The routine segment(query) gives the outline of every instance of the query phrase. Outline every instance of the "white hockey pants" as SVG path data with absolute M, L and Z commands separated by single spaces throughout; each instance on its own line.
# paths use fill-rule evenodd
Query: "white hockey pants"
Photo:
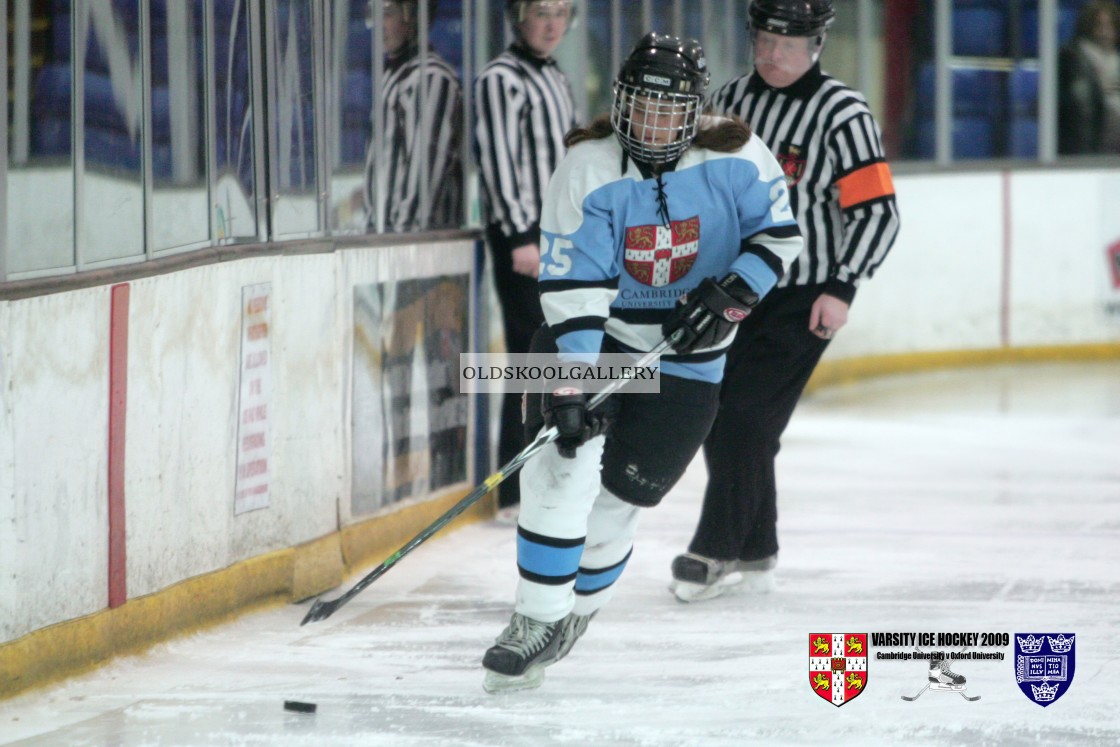
M 640 509 L 621 500 L 601 486 L 600 467 L 605 438 L 599 436 L 578 448 L 575 459 L 562 458 L 552 443 L 526 464 L 521 473 L 521 505 L 518 522 L 518 563 L 520 576 L 516 598 L 516 611 L 531 618 L 545 622 L 557 621 L 573 611 L 583 616 L 594 612 L 607 603 L 630 555 Z

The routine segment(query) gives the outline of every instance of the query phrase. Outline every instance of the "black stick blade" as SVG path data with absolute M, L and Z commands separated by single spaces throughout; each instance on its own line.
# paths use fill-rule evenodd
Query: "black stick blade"
M 333 602 L 329 602 L 317 599 L 313 604 L 309 611 L 300 623 L 301 627 L 309 622 L 317 622 L 327 618 L 335 611 L 337 605 Z

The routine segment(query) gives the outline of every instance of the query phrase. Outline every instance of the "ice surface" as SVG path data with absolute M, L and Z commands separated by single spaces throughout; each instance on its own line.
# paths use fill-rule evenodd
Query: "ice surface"
M 956 745 L 1119 744 L 1120 730 L 1116 681 L 1120 679 L 1120 363 L 992 368 L 902 376 L 829 389 L 805 399 L 786 435 L 779 464 L 782 551 L 774 594 L 736 595 L 693 605 L 679 604 L 667 590 L 670 561 L 689 541 L 705 479 L 700 460 L 660 507 L 644 513 L 633 557 L 616 595 L 568 658 L 551 668 L 541 690 L 490 696 L 481 689 L 480 657 L 508 620 L 515 580 L 513 528 L 480 523 L 431 540 L 327 621 L 298 627 L 307 605 L 280 607 L 115 662 L 89 675 L 0 703 L 0 745 L 309 745 L 714 746 L 747 744 Z M 904 703 L 926 683 L 923 663 L 871 660 L 866 692 L 838 709 L 811 692 L 808 680 L 807 633 L 876 631 L 1072 632 L 1077 635 L 1076 675 L 1068 693 L 1046 709 L 1027 700 L 1014 681 L 1010 646 L 1005 661 L 956 663 L 977 703 L 939 692 Z M 286 698 L 318 703 L 314 716 L 283 711 Z

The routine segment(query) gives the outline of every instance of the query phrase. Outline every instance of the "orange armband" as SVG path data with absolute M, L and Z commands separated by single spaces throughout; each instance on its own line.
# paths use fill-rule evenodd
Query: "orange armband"
M 886 162 L 878 162 L 858 169 L 841 178 L 837 183 L 839 190 L 839 202 L 841 209 L 847 209 L 878 198 L 893 195 L 894 189 L 890 169 Z

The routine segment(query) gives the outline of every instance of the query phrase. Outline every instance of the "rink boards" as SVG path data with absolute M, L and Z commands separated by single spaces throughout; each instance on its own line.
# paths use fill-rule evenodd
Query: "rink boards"
M 486 346 L 477 328 L 477 247 L 468 239 L 301 254 L 238 255 L 210 264 L 116 284 L 0 302 L 0 696 L 263 603 L 297 600 L 334 587 L 417 532 L 471 486 L 473 452 L 456 464 L 449 448 L 465 427 L 464 451 L 475 449 L 474 411 L 436 401 L 414 383 L 439 369 L 431 351 L 456 334 Z M 902 214 L 901 237 L 878 276 L 859 290 L 848 329 L 833 342 L 816 383 L 910 368 L 1007 360 L 1120 356 L 1120 216 L 1114 209 L 1120 189 L 1116 172 L 1024 170 L 900 176 L 896 180 Z M 434 488 L 427 474 L 443 475 Z

